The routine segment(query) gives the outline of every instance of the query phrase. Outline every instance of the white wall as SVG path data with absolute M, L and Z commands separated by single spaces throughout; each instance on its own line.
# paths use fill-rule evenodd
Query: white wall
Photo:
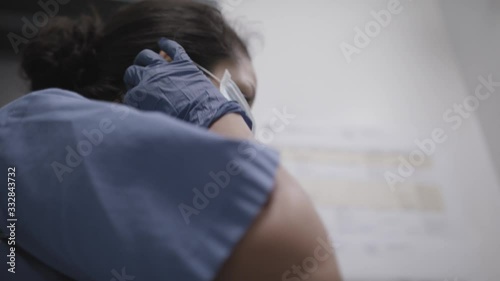
M 462 74 L 463 79 L 469 91 L 474 91 L 477 76 L 481 74 L 485 75 L 491 73 L 500 81 L 500 1 L 496 0 L 479 0 L 475 1 L 459 0 L 446 0 L 440 2 L 449 34 Z M 494 161 L 496 165 L 496 173 L 500 175 L 500 93 L 498 93 L 481 106 L 477 113 Z
M 387 260 L 373 260 L 365 256 L 344 251 L 338 255 L 343 273 L 349 280 L 387 280 L 407 279 L 443 280 L 455 277 L 459 280 L 488 281 L 500 280 L 500 240 L 500 221 L 495 217 L 500 211 L 500 189 L 490 147 L 494 152 L 498 164 L 498 121 L 498 96 L 481 103 L 480 108 L 455 131 L 443 119 L 443 113 L 472 93 L 478 83 L 477 77 L 497 70 L 494 57 L 486 56 L 499 46 L 480 42 L 490 34 L 499 34 L 499 25 L 487 20 L 472 23 L 488 14 L 491 20 L 498 6 L 478 1 L 461 1 L 461 13 L 454 14 L 455 0 L 445 2 L 400 0 L 404 8 L 359 55 L 354 55 L 352 63 L 347 63 L 339 47 L 341 42 L 353 43 L 355 26 L 362 27 L 373 19 L 370 12 L 386 9 L 388 1 L 366 1 L 314 0 L 310 1 L 246 0 L 225 2 L 241 2 L 227 13 L 230 17 L 252 21 L 253 28 L 260 29 L 265 38 L 263 48 L 257 48 L 255 63 L 259 78 L 258 98 L 255 110 L 258 122 L 264 126 L 272 116 L 272 109 L 287 107 L 289 111 L 297 116 L 289 130 L 295 130 L 296 124 L 310 124 L 309 135 L 323 135 L 327 131 L 336 132 L 341 128 L 366 129 L 372 128 L 392 134 L 397 143 L 406 143 L 411 147 L 414 140 L 429 137 L 434 128 L 446 128 L 448 139 L 433 156 L 437 179 L 446 203 L 445 212 L 451 226 L 448 241 L 453 241 L 418 254 L 410 251 L 400 258 L 386 256 Z M 277 145 L 294 137 L 301 142 L 293 133 L 285 132 L 274 139 Z M 475 11 L 475 15 L 466 14 L 468 9 Z M 482 134 L 481 119 L 487 136 Z M 474 45 L 464 44 L 470 40 L 475 41 Z

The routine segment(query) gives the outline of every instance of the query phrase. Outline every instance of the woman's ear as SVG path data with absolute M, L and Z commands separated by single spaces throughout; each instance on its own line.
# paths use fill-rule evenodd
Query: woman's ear
M 171 62 L 172 60 L 172 59 L 168 54 L 163 51 L 160 51 L 159 55 L 165 59 L 166 61 Z

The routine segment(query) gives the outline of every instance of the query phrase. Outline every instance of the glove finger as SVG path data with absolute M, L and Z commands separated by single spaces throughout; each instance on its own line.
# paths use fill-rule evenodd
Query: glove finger
M 142 79 L 144 71 L 144 67 L 135 65 L 128 67 L 127 69 L 124 76 L 124 81 L 127 88 L 129 90 L 134 87 L 135 87 L 139 84 Z
M 146 50 L 141 51 L 136 57 L 134 61 L 134 64 L 140 66 L 147 66 L 158 63 L 164 63 L 167 61 L 166 60 L 156 53 L 151 50 L 146 49 Z
M 176 42 L 172 40 L 170 40 L 166 38 L 161 38 L 158 43 L 159 47 L 172 58 L 173 61 L 177 61 L 184 60 L 191 61 L 191 60 L 185 51 L 183 47 Z

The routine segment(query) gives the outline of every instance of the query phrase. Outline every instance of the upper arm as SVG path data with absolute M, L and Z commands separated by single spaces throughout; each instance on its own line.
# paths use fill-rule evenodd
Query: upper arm
M 298 281 L 307 279 L 314 280 L 320 280 L 337 281 L 341 280 L 333 249 L 328 242 L 328 236 L 310 201 L 298 185 L 284 170 L 280 169 L 277 174 L 275 188 L 268 202 L 250 229 L 234 251 L 232 255 L 220 271 L 217 281 L 236 280 L 242 281 L 259 280 L 263 281 L 280 280 Z

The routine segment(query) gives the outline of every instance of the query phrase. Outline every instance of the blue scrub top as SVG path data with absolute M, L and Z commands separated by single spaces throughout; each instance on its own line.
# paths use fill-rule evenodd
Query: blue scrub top
M 144 112 L 119 104 L 90 100 L 75 93 L 58 89 L 49 89 L 27 94 L 0 109 L 0 183 L 0 231 L 8 236 L 7 174 L 10 167 L 15 168 L 15 212 L 16 274 L 9 273 L 6 254 L 9 247 L 5 242 L 0 243 L 0 280 L 79 280 L 114 281 L 171 280 L 208 281 L 213 279 L 236 245 L 247 231 L 272 192 L 278 161 L 277 153 L 255 142 L 231 140 L 160 113 Z

